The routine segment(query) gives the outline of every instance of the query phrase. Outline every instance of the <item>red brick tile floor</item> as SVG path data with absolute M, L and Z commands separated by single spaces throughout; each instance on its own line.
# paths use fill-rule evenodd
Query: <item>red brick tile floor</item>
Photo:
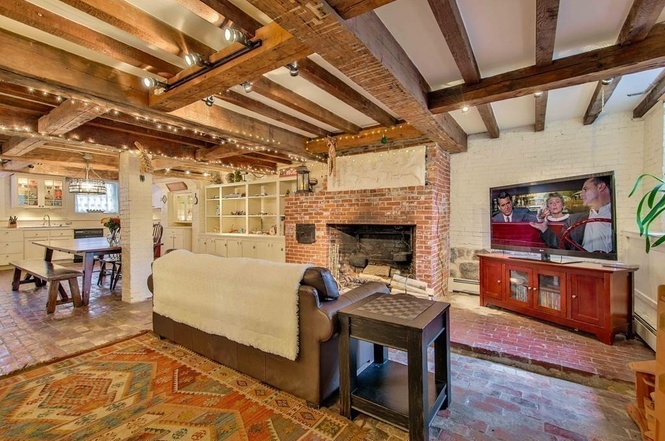
M 454 293 L 443 300 L 451 303 L 452 377 L 452 405 L 435 416 L 430 429 L 430 440 L 536 440 L 559 441 L 566 440 L 611 441 L 640 440 L 639 430 L 625 412 L 626 405 L 634 396 L 633 376 L 626 365 L 629 361 L 654 358 L 654 353 L 639 341 L 619 338 L 613 346 L 604 345 L 591 336 L 498 309 L 478 307 L 478 297 Z M 54 314 L 45 314 L 46 290 L 26 283 L 16 292 L 11 291 L 12 270 L 0 271 L 0 374 L 5 374 L 21 368 L 89 349 L 151 329 L 151 300 L 132 304 L 120 301 L 121 280 L 113 293 L 106 287 L 93 286 L 90 303 L 87 307 L 73 308 L 71 304 L 57 306 Z M 406 432 L 360 414 L 353 421 L 369 429 L 367 440 L 407 440 Z M 404 362 L 404 354 L 391 350 L 391 358 Z M 330 405 L 335 411 L 337 403 Z

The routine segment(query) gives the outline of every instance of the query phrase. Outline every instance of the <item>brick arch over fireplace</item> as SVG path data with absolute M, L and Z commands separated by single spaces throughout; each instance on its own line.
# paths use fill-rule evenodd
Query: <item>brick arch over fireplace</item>
M 438 298 L 446 291 L 449 273 L 450 179 L 450 155 L 438 146 L 428 146 L 426 158 L 426 185 L 421 186 L 328 192 L 324 181 L 322 191 L 309 194 L 294 194 L 286 197 L 285 215 L 286 261 L 296 263 L 312 263 L 319 266 L 329 267 L 329 241 L 327 224 L 415 225 L 414 251 L 415 278 L 427 282 Z M 308 244 L 298 243 L 295 236 L 296 224 L 315 224 L 315 242 Z

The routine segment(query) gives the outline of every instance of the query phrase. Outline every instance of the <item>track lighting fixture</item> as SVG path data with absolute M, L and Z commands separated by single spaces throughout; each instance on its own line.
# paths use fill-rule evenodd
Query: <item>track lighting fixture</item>
M 610 78 L 602 79 L 601 82 L 601 84 L 606 86 L 611 84 L 613 82 L 614 78 L 612 77 Z
M 196 65 L 201 66 L 211 66 L 210 62 L 204 59 L 202 55 L 198 53 L 189 53 L 184 56 L 185 61 L 188 66 L 192 66 Z
M 297 62 L 293 62 L 286 65 L 286 66 L 289 70 L 290 75 L 293 77 L 294 77 L 298 76 L 299 72 L 298 65 L 297 67 Z
M 246 93 L 248 93 L 252 92 L 253 88 L 251 83 L 246 81 L 246 82 L 241 83 Z
M 465 106 L 467 105 L 463 106 L 461 110 L 463 112 L 461 113 L 466 113 L 470 110 L 469 106 Z
M 538 98 L 542 96 L 543 94 L 543 92 L 542 91 L 538 91 L 533 93 L 534 97 Z
M 211 95 L 201 100 L 209 107 L 212 107 L 214 103 L 214 96 Z
M 236 29 L 232 28 L 226 28 L 224 32 L 224 39 L 230 43 L 234 42 L 238 42 L 242 44 L 247 47 L 252 48 L 256 46 L 258 42 L 254 42 L 250 41 L 246 35 L 242 32 Z
M 152 77 L 144 77 L 142 80 L 143 85 L 147 88 L 151 88 L 150 89 L 158 87 L 166 89 L 168 88 L 168 84 L 160 81 Z

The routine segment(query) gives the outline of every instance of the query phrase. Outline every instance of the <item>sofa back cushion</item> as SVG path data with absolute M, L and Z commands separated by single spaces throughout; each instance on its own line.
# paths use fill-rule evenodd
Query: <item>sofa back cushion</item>
M 317 290 L 318 295 L 321 302 L 333 300 L 337 299 L 339 296 L 339 292 L 337 283 L 334 278 L 329 269 L 321 267 L 311 267 L 306 269 L 301 283 L 313 287 Z

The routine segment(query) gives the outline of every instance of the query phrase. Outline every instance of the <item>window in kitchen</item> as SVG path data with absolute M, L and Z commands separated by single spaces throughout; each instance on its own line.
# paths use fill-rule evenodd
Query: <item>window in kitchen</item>
M 114 182 L 108 183 L 105 183 L 106 191 L 106 195 L 82 194 L 75 194 L 75 213 L 118 213 L 119 209 L 118 196 L 118 184 Z

